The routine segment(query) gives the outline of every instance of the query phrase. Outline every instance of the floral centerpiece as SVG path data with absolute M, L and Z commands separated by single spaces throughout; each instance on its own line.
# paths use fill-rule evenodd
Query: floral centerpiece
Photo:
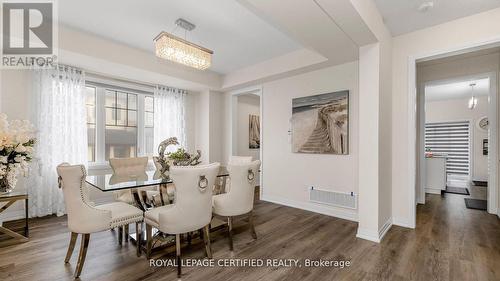
M 174 152 L 167 153 L 167 157 L 171 160 L 173 161 L 173 165 L 176 166 L 193 166 L 197 165 L 201 163 L 199 160 L 201 156 L 201 151 L 197 149 L 197 154 L 193 154 L 187 153 L 185 149 L 183 148 L 178 148 L 178 150 Z
M 7 119 L 7 115 L 0 113 L 0 193 L 5 192 L 10 192 L 15 186 L 17 182 L 17 176 L 22 173 L 25 177 L 27 175 L 29 164 L 33 160 L 34 144 L 35 144 L 34 131 L 32 124 L 26 120 L 12 120 L 10 123 Z

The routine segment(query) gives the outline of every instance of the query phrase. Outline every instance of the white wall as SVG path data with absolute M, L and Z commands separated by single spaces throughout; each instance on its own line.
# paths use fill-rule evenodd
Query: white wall
M 260 116 L 260 97 L 256 95 L 250 94 L 246 94 L 237 96 L 238 107 L 237 110 L 237 138 L 236 136 L 237 144 L 237 156 L 252 156 L 253 159 L 256 160 L 260 159 L 260 149 L 249 149 L 249 115 L 255 115 Z
M 299 75 L 262 84 L 263 91 L 262 112 L 263 154 L 263 199 L 283 204 L 353 220 L 357 220 L 357 211 L 312 203 L 308 199 L 308 190 L 311 186 L 329 190 L 358 193 L 358 141 L 359 137 L 358 110 L 358 61 L 322 69 Z M 291 138 L 289 134 L 293 98 L 331 92 L 346 89 L 350 90 L 350 105 L 349 110 L 350 128 L 350 155 L 324 155 L 291 153 Z
M 392 60 L 393 64 L 392 87 L 393 96 L 392 105 L 392 127 L 393 131 L 392 138 L 393 142 L 392 157 L 393 166 L 392 171 L 392 210 L 394 219 L 399 225 L 413 227 L 415 223 L 414 217 L 415 207 L 412 203 L 412 193 L 415 187 L 409 185 L 411 177 L 415 176 L 410 169 L 409 155 L 416 149 L 410 142 L 410 129 L 408 124 L 409 114 L 416 109 L 409 107 L 409 99 L 414 89 L 409 89 L 409 58 L 413 56 L 424 56 L 469 47 L 473 44 L 487 43 L 500 39 L 500 26 L 498 22 L 500 15 L 500 8 L 486 12 L 478 14 L 417 31 L 393 38 L 393 55 Z
M 426 123 L 453 121 L 462 121 L 471 120 L 472 137 L 472 163 L 473 167 L 472 174 L 472 179 L 483 180 L 488 181 L 488 156 L 482 154 L 482 140 L 488 138 L 488 132 L 478 128 L 477 121 L 481 118 L 488 115 L 488 96 L 482 96 L 478 98 L 478 105 L 472 110 L 467 109 L 468 102 L 468 98 L 426 102 L 425 107 L 425 111 Z

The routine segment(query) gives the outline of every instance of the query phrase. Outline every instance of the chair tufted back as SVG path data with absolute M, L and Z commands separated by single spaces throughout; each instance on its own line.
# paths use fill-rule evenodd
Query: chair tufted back
M 224 209 L 224 213 L 235 215 L 241 215 L 249 212 L 253 209 L 255 189 L 257 176 L 258 175 L 261 162 L 257 160 L 249 163 L 228 165 L 229 176 L 231 181 L 231 189 L 226 194 L 221 202 L 224 206 L 219 206 Z M 251 179 L 248 177 L 254 177 Z
M 220 167 L 220 163 L 212 163 L 212 164 L 196 166 L 175 166 L 170 168 L 170 175 L 176 187 L 175 196 L 175 203 L 172 210 L 168 212 L 159 214 L 160 228 L 166 232 L 172 234 L 184 233 L 189 231 L 193 231 L 201 228 L 209 224 L 212 218 L 212 189 Z M 206 187 L 202 189 L 199 186 L 200 180 L 200 176 L 206 177 Z
M 111 212 L 103 210 L 97 209 L 90 205 L 86 198 L 88 198 L 87 192 L 85 186 L 86 170 L 83 165 L 70 165 L 67 163 L 63 163 L 57 166 L 57 172 L 59 177 L 60 185 L 63 191 L 68 219 L 68 227 L 72 232 L 79 233 L 92 233 L 109 229 L 111 224 Z
M 119 175 L 137 175 L 145 173 L 147 167 L 148 161 L 148 157 L 137 157 L 135 158 L 117 158 L 109 159 L 109 162 L 114 174 Z

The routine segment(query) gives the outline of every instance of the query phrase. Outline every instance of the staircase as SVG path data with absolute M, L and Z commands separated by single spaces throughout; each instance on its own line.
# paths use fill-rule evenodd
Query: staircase
M 306 143 L 302 145 L 299 151 L 305 153 L 315 153 L 332 152 L 331 142 L 330 144 L 330 138 L 327 126 L 323 119 L 318 116 L 316 127 L 309 137 Z

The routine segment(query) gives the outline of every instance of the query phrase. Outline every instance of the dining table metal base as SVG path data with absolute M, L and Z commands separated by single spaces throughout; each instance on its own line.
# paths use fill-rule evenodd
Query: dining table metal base
M 160 251 L 173 246 L 173 253 L 175 250 L 175 235 L 165 234 L 160 231 L 156 228 L 152 228 L 152 236 L 155 240 L 151 249 L 152 253 Z M 137 242 L 137 234 L 135 231 L 128 234 L 129 240 L 138 247 L 141 247 L 141 252 L 145 253 L 147 252 L 146 233 L 146 228 L 142 226 L 143 232 L 141 236 L 141 241 Z M 222 220 L 218 217 L 214 217 L 210 225 L 210 232 L 212 233 L 218 231 L 222 229 L 227 228 L 227 221 Z M 194 231 L 185 236 L 185 239 L 190 245 L 194 239 L 198 240 L 199 239 L 203 240 L 203 238 L 198 231 Z

